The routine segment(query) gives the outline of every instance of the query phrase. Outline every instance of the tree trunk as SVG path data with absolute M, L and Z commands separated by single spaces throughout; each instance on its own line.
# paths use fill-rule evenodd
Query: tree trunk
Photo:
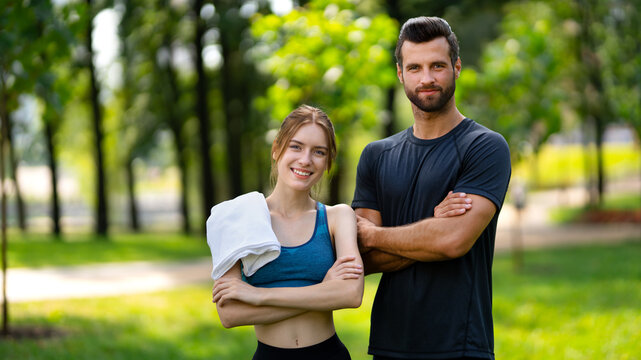
M 26 213 L 26 209 L 17 175 L 17 159 L 15 155 L 15 149 L 13 145 L 12 126 L 12 120 L 11 115 L 7 110 L 6 113 L 2 115 L 6 117 L 7 134 L 6 143 L 8 150 L 8 159 L 11 172 L 11 176 L 14 186 L 15 191 L 18 221 L 19 228 L 24 232 L 27 230 Z
M 330 181 L 329 204 L 334 205 L 340 203 L 342 198 L 341 193 L 343 180 L 344 168 L 342 159 L 346 157 L 345 151 L 339 149 L 334 165 L 336 168 L 333 176 Z M 348 147 L 345 140 L 341 145 L 341 149 L 345 149 Z
M 229 188 L 233 197 L 240 196 L 243 192 L 242 149 L 241 144 L 246 110 L 243 98 L 249 96 L 247 91 L 243 90 L 246 79 L 244 75 L 242 53 L 240 49 L 240 41 L 245 28 L 243 20 L 237 13 L 228 13 L 230 6 L 220 1 L 213 1 L 220 14 L 227 14 L 220 19 L 219 26 L 221 33 L 220 41 L 221 45 L 223 62 L 220 73 L 222 77 L 222 92 L 226 123 L 226 150 Z
M 51 204 L 52 232 L 56 240 L 61 240 L 60 211 L 59 196 L 58 192 L 57 177 L 57 162 L 55 145 L 53 137 L 55 132 L 52 123 L 51 124 L 52 119 L 46 119 L 44 122 L 47 151 L 47 158 L 51 176 L 51 185 L 52 193 Z
M 605 185 L 605 173 L 603 155 L 603 140 L 604 126 L 603 121 L 598 115 L 595 119 L 595 126 L 596 132 L 595 141 L 596 145 L 597 185 L 598 204 L 600 207 L 603 203 Z
M 610 115 L 609 103 L 607 98 L 604 94 L 604 90 L 601 75 L 601 62 L 596 50 L 595 38 L 591 28 L 593 22 L 592 9 L 594 8 L 592 2 L 588 0 L 579 1 L 580 6 L 579 13 L 581 26 L 580 47 L 580 59 L 585 66 L 587 78 L 587 83 L 583 94 L 585 106 L 590 117 L 594 120 L 597 166 L 596 170 L 597 182 L 596 188 L 597 200 L 598 205 L 602 204 L 605 185 L 605 172 L 603 164 L 602 145 L 603 132 L 605 131 L 606 116 Z
M 387 90 L 387 111 L 386 109 L 387 116 L 384 133 L 384 137 L 388 137 L 394 135 L 397 131 L 397 126 L 396 115 L 394 110 L 395 101 L 394 103 L 395 96 L 395 92 L 396 88 L 393 86 Z
M 180 189 L 180 202 L 179 206 L 182 217 L 182 225 L 181 227 L 184 234 L 188 234 L 191 233 L 187 186 L 188 181 L 187 156 L 181 130 L 182 128 L 180 120 L 173 111 L 173 109 L 169 109 L 169 123 L 174 139 L 176 162 L 180 172 L 180 181 L 179 185 Z M 177 88 L 175 79 L 175 75 L 169 67 L 168 72 L 169 82 L 172 94 L 171 97 L 175 100 L 170 104 L 177 104 L 178 102 Z M 173 105 L 167 104 L 169 108 L 173 108 Z
M 96 174 L 96 218 L 95 231 L 100 239 L 105 239 L 108 234 L 108 211 L 106 191 L 106 176 L 104 167 L 103 152 L 102 146 L 103 140 L 102 117 L 99 99 L 99 87 L 95 72 L 92 44 L 93 17 L 92 0 L 86 0 L 90 14 L 86 31 L 86 44 L 88 55 L 87 64 L 90 75 L 90 95 L 92 107 L 93 124 L 93 128 L 95 140 Z
M 2 115 L 0 127 L 0 213 L 0 235 L 2 243 L 1 249 L 2 263 L 2 328 L 1 333 L 5 336 L 9 334 L 9 323 L 7 290 L 7 241 L 8 243 L 6 228 L 7 219 L 6 216 L 7 211 L 5 191 L 4 187 L 5 173 L 5 165 L 4 160 L 7 129 L 7 124 L 8 120 L 6 116 L 7 109 L 6 105 L 5 89 L 3 80 L 0 76 L 0 89 L 1 93 L 0 100 L 0 117 Z
M 208 85 L 203 63 L 202 52 L 203 48 L 202 43 L 202 38 L 206 30 L 206 25 L 199 15 L 203 4 L 203 0 L 195 0 L 193 8 L 195 24 L 196 25 L 194 42 L 195 48 L 195 65 L 197 74 L 196 95 L 196 113 L 198 118 L 199 124 L 200 153 L 202 162 L 201 174 L 202 178 L 201 184 L 202 188 L 202 201 L 201 228 L 204 232 L 205 226 L 205 220 L 208 216 L 215 202 L 215 190 L 216 186 L 212 170 L 210 132 L 208 105 L 207 97 L 208 93 Z
M 135 195 L 135 176 L 133 163 L 134 159 L 130 154 L 126 163 L 127 190 L 129 207 L 129 221 L 130 229 L 134 232 L 140 232 L 140 226 L 138 216 L 138 208 Z
M 226 140 L 229 189 L 233 197 L 239 196 L 243 193 L 242 150 L 242 137 L 244 117 L 243 114 L 243 103 L 239 96 L 238 88 L 241 84 L 237 81 L 232 80 L 232 72 L 237 71 L 232 65 L 228 65 L 223 65 L 222 71 L 223 83 L 223 99 L 226 121 Z M 232 56 L 225 48 L 223 44 L 223 52 L 224 64 L 230 63 L 234 61 L 238 61 L 239 56 L 236 51 Z

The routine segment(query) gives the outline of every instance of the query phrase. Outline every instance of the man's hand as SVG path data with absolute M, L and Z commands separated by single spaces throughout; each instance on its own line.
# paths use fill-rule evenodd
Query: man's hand
M 438 205 L 434 209 L 434 218 L 441 218 L 457 216 L 465 214 L 472 206 L 472 199 L 465 193 L 460 192 L 458 193 L 454 193 L 450 191 L 443 201 Z
M 367 218 L 357 215 L 357 224 L 358 244 L 360 253 L 364 254 L 372 250 L 372 247 L 367 243 L 369 238 L 370 240 L 372 232 L 376 231 L 377 226 Z

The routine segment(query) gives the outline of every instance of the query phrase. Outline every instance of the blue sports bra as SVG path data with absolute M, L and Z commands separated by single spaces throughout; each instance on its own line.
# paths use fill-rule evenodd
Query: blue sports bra
M 242 278 L 249 284 L 258 287 L 299 287 L 317 284 L 321 282 L 335 261 L 335 255 L 328 227 L 325 205 L 317 201 L 317 211 L 314 231 L 311 239 L 302 245 L 291 247 L 281 246 L 281 252 L 279 257 L 260 268 L 251 276 Z

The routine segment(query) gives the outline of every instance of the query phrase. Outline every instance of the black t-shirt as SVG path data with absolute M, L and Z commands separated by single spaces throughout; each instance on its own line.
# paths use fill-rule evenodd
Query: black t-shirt
M 374 209 L 381 213 L 383 226 L 400 226 L 433 216 L 433 210 L 445 197 L 450 190 L 483 196 L 493 202 L 497 209 L 496 214 L 468 253 L 461 258 L 438 262 L 418 262 L 400 271 L 383 274 L 377 291 L 372 312 L 369 354 L 402 358 L 442 358 L 467 356 L 493 359 L 492 285 L 491 275 L 497 220 L 507 189 L 511 172 L 509 148 L 502 136 L 466 118 L 451 131 L 439 138 L 427 140 L 416 138 L 411 127 L 391 137 L 368 144 L 361 155 L 357 170 L 356 187 L 352 207 Z

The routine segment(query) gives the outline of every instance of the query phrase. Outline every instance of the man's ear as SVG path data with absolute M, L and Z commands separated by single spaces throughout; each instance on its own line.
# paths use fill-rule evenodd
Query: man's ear
M 404 82 L 402 70 L 401 66 L 398 63 L 396 64 L 397 68 L 397 76 L 401 84 L 405 83 Z
M 454 66 L 455 76 L 456 80 L 457 79 L 459 78 L 462 67 L 462 65 L 460 57 L 459 57 L 456 62 Z

